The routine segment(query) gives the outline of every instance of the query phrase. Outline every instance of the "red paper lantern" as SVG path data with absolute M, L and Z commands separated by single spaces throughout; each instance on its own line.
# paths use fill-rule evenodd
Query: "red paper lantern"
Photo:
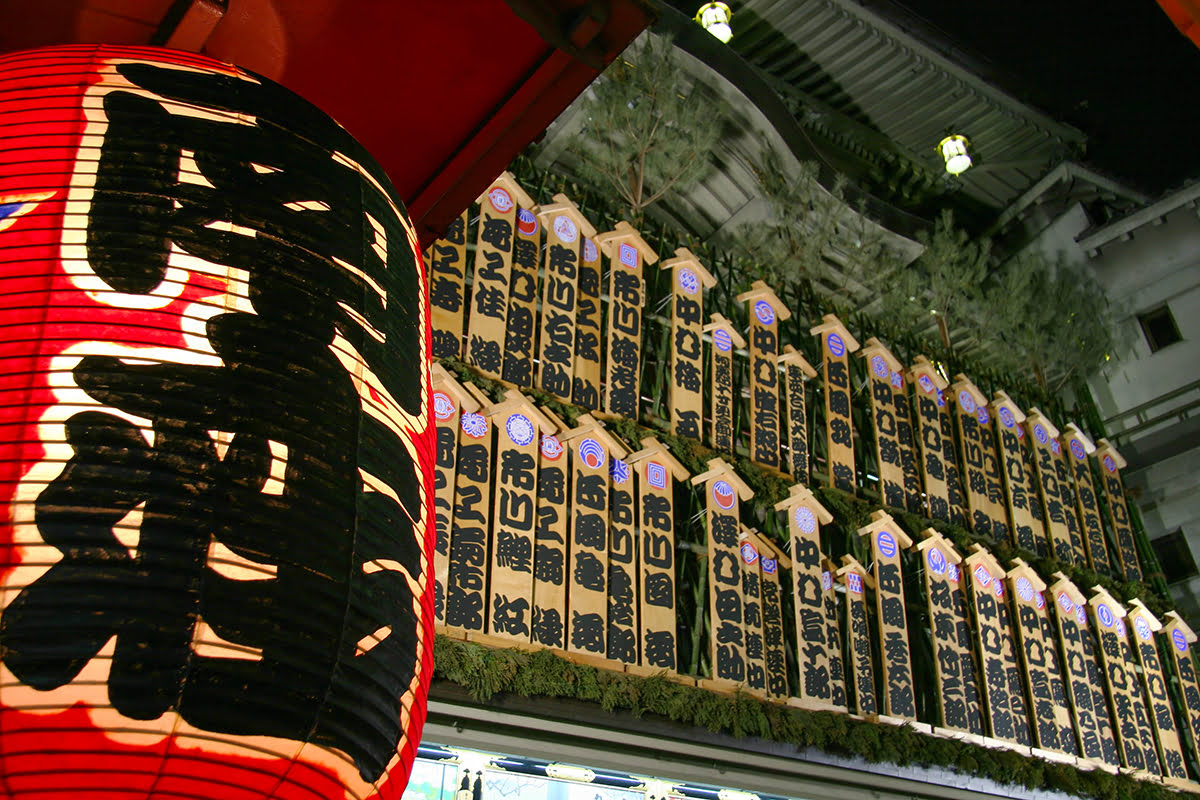
M 426 291 L 412 226 L 384 173 L 342 127 L 277 84 L 200 56 L 146 48 L 87 46 L 22 52 L 0 58 L 0 482 L 7 510 L 0 533 L 0 795 L 17 798 L 330 798 L 402 795 L 420 734 L 432 660 L 429 515 L 433 460 Z

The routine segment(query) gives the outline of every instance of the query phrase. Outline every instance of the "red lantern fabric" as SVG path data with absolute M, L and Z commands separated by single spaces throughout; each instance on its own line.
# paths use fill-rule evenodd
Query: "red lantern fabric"
M 420 738 L 432 660 L 431 504 L 433 458 L 426 289 L 412 226 L 382 170 L 342 128 L 309 104 L 272 82 L 197 55 L 145 48 L 86 46 L 29 51 L 0 57 L 0 489 L 7 509 L 0 532 L 0 796 L 16 798 L 399 798 Z

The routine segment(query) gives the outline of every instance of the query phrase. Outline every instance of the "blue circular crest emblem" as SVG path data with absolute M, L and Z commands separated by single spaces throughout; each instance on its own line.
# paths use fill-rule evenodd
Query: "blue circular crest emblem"
M 1070 449 L 1074 457 L 1078 460 L 1085 460 L 1087 455 L 1083 443 L 1077 439 L 1072 438 L 1070 441 Z
M 692 269 L 685 267 L 681 267 L 678 271 L 678 282 L 681 289 L 688 295 L 695 295 L 700 287 L 698 276 Z
M 514 413 L 507 418 L 506 425 L 506 432 L 513 443 L 519 446 L 526 446 L 532 443 L 535 435 L 535 429 L 528 417 L 519 413 Z
M 871 360 L 871 367 L 875 375 L 881 378 L 889 378 L 889 373 L 890 371 L 884 358 L 880 355 L 874 355 Z
M 841 357 L 845 352 L 845 345 L 840 335 L 833 333 L 827 334 L 826 342 L 829 352 L 836 357 Z
M 877 538 L 877 544 L 880 552 L 883 557 L 888 558 L 895 556 L 897 549 L 895 540 L 891 533 L 887 531 L 881 531 Z
M 1186 652 L 1188 648 L 1188 644 L 1185 634 L 1179 629 L 1177 628 L 1172 631 L 1171 637 L 1174 645 L 1180 652 Z
M 801 531 L 808 534 L 814 533 L 817 528 L 817 522 L 815 516 L 811 510 L 804 506 L 799 506 L 794 513 L 794 520 Z
M 729 352 L 732 348 L 732 340 L 729 332 L 723 329 L 718 329 L 713 332 L 713 341 L 718 350 L 725 352 Z
M 760 300 L 755 303 L 755 314 L 758 320 L 764 325 L 770 325 L 774 323 L 776 316 L 774 310 L 769 302 L 765 300 Z
M 998 412 L 998 418 L 1005 428 L 1012 428 L 1015 423 L 1015 417 L 1010 409 L 1002 406 Z
M 934 574 L 941 575 L 945 573 L 947 565 L 946 557 L 938 547 L 932 547 L 928 552 L 927 561 L 931 570 Z
M 974 413 L 976 406 L 975 402 L 970 392 L 966 390 L 964 390 L 959 393 L 958 400 L 960 408 L 964 413 L 970 414 Z

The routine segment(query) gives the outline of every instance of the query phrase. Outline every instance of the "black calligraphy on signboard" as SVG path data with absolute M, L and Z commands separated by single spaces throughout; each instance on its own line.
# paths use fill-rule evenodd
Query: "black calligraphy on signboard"
M 455 483 L 460 410 L 454 399 L 444 391 L 435 390 L 433 394 L 434 415 L 436 420 L 436 449 L 434 485 L 435 534 L 434 563 L 435 593 L 435 623 L 445 623 L 446 588 L 449 572 L 450 544 L 455 496 Z
M 1062 646 L 1066 687 L 1071 703 L 1079 745 L 1080 755 L 1116 766 L 1119 762 L 1109 720 L 1106 702 L 1100 694 L 1103 705 L 1096 707 L 1092 682 L 1093 678 L 1085 645 L 1085 633 L 1090 640 L 1090 635 L 1083 626 L 1086 616 L 1082 609 L 1066 591 L 1056 587 L 1054 591 L 1054 608 L 1059 640 Z
M 795 480 L 807 483 L 809 476 L 808 429 L 806 405 L 806 377 L 800 366 L 794 363 L 788 363 L 785 370 L 787 419 L 788 423 L 789 471 Z
M 844 575 L 846 590 L 846 611 L 849 636 L 850 670 L 855 690 L 857 712 L 862 715 L 878 714 L 871 650 L 871 640 L 865 598 L 865 583 L 863 574 L 851 571 Z
M 782 599 L 779 578 L 779 561 L 764 554 L 760 558 L 762 582 L 761 586 L 765 669 L 767 691 L 772 697 L 780 698 L 788 696 L 787 671 L 783 622 Z
M 1112 454 L 1102 452 L 1098 453 L 1100 461 L 1100 474 L 1106 497 L 1109 519 L 1114 531 L 1117 544 L 1117 550 L 1126 580 L 1134 581 L 1142 580 L 1143 575 L 1139 560 L 1119 469 Z
M 1179 731 L 1172 712 L 1172 703 L 1155 640 L 1153 628 L 1143 609 L 1131 613 L 1130 618 L 1133 631 L 1133 641 L 1149 706 L 1149 716 L 1161 748 L 1164 773 L 1167 777 L 1187 781 L 1187 775 Z
M 780 464 L 780 418 L 777 363 L 779 352 L 777 315 L 772 303 L 765 299 L 751 299 L 751 315 L 749 363 L 750 370 L 751 448 L 752 461 L 775 469 Z
M 1066 439 L 1069 454 L 1068 458 L 1074 480 L 1075 494 L 1085 546 L 1091 568 L 1106 575 L 1112 575 L 1112 566 L 1108 553 L 1106 540 L 1100 516 L 1100 511 L 1087 452 L 1083 443 L 1076 435 L 1070 435 Z
M 461 356 L 462 338 L 464 324 L 467 211 L 450 222 L 444 236 L 431 246 L 429 263 L 431 320 L 432 330 L 432 356 L 436 358 L 453 358 Z
M 715 449 L 732 453 L 734 441 L 733 418 L 733 343 L 728 331 L 718 328 L 713 332 L 711 409 L 712 423 L 712 445 Z
M 671 378 L 669 391 L 671 400 L 671 431 L 674 435 L 698 441 L 702 440 L 702 423 L 703 401 L 702 393 L 703 375 L 702 343 L 703 285 L 698 273 L 689 267 L 680 265 L 673 268 L 671 319 Z
M 735 488 L 726 480 L 715 478 L 707 481 L 709 586 L 713 675 L 719 679 L 741 683 L 747 680 L 746 642 L 744 633 L 743 594 L 739 549 L 739 531 L 738 500 Z
M 609 304 L 605 399 L 605 409 L 609 413 L 637 420 L 640 395 L 640 364 L 642 340 L 642 306 L 644 302 L 644 288 L 642 274 L 642 256 L 637 247 L 627 242 L 617 242 L 613 249 L 614 258 L 610 259 Z
M 609 569 L 607 658 L 627 664 L 638 663 L 638 644 L 637 565 L 638 559 L 633 470 L 623 461 L 613 456 L 611 460 L 610 514 L 608 531 Z
M 951 509 L 948 492 L 948 478 L 941 416 L 939 408 L 939 400 L 942 396 L 929 376 L 921 372 L 916 379 L 915 405 L 919 434 L 923 485 L 928 504 L 928 513 L 931 518 L 951 522 Z
M 566 540 L 568 523 L 567 504 L 568 457 L 560 440 L 552 434 L 543 434 L 540 440 L 534 566 L 534 585 L 531 638 L 534 643 L 558 649 L 566 649 L 566 575 L 567 551 Z
M 567 214 L 551 217 L 546 235 L 545 276 L 543 282 L 542 309 L 542 327 L 539 340 L 539 388 L 566 402 L 571 397 L 576 334 L 575 327 L 577 308 L 576 296 L 579 271 L 579 227 Z
M 505 330 L 508 308 L 516 203 L 511 191 L 500 182 L 488 188 L 481 202 L 473 276 L 471 305 L 468 327 L 466 354 L 468 363 L 490 376 L 499 377 L 502 371 Z
M 663 462 L 652 457 L 640 462 L 639 489 L 640 565 L 641 630 L 642 664 L 669 670 L 676 670 L 675 608 L 676 604 L 673 489 L 671 472 Z
M 602 272 L 600 250 L 594 239 L 585 237 L 581 245 L 577 285 L 575 346 L 573 370 L 572 402 L 576 405 L 591 410 L 600 409 L 601 342 L 601 314 L 600 301 Z
M 789 529 L 791 540 L 793 587 L 793 603 L 799 673 L 798 697 L 825 703 L 834 703 L 834 682 L 831 672 L 830 656 L 834 649 L 840 650 L 840 641 L 830 627 L 827 616 L 824 580 L 831 580 L 827 571 L 823 570 L 820 550 L 818 521 L 815 513 L 807 505 L 798 505 L 789 509 Z M 836 623 L 836 604 L 833 617 Z
M 507 317 L 504 345 L 503 379 L 521 388 L 533 386 L 535 330 L 535 317 L 538 299 L 538 272 L 541 235 L 540 224 L 535 214 L 529 209 L 517 208 L 516 235 L 513 244 Z
M 838 333 L 826 332 L 823 336 L 823 360 L 826 412 L 827 457 L 831 485 L 843 491 L 854 493 L 856 484 L 853 445 L 849 367 L 846 355 L 846 343 Z
M 1171 653 L 1182 701 L 1183 720 L 1188 727 L 1191 756 L 1196 757 L 1200 748 L 1200 678 L 1197 674 L 1188 639 L 1182 629 L 1176 625 L 1172 625 L 1166 629 L 1167 648 Z
M 1033 492 L 1028 469 L 1024 459 L 1019 435 L 1021 429 L 1015 415 L 1007 406 L 1000 405 L 996 414 L 998 422 L 997 429 L 1008 508 L 1013 524 L 1014 542 L 1019 548 L 1044 555 L 1044 543 L 1040 550 L 1039 545 L 1044 540 L 1039 531 L 1035 532 L 1031 503 L 1038 502 Z
M 568 594 L 570 616 L 568 648 L 573 651 L 604 655 L 607 649 L 608 585 L 609 463 L 610 453 L 598 439 L 589 436 L 579 440 L 572 452 L 573 475 L 571 496 L 570 576 Z

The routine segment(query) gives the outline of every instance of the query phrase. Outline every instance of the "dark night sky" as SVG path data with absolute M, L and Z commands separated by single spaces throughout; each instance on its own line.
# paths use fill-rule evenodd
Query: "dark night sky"
M 1089 140 L 1083 161 L 1154 195 L 1200 175 L 1200 49 L 1178 31 L 1154 0 L 1042 0 L 959 0 L 900 0 L 895 5 L 912 13 L 965 51 L 949 54 L 970 68 L 983 68 L 984 78 L 1057 118 L 1081 129 Z M 893 13 L 875 3 L 867 3 L 891 18 Z

